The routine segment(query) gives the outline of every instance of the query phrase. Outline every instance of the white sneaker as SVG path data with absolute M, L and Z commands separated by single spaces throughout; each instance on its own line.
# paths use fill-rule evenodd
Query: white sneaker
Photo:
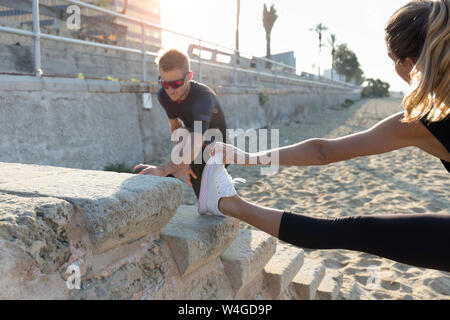
M 202 175 L 198 212 L 201 215 L 211 214 L 224 217 L 224 214 L 218 209 L 219 200 L 224 197 L 231 197 L 237 194 L 234 185 L 237 182 L 247 182 L 243 179 L 238 178 L 234 179 L 230 176 L 222 163 L 221 164 L 222 154 L 213 156 L 206 164 Z

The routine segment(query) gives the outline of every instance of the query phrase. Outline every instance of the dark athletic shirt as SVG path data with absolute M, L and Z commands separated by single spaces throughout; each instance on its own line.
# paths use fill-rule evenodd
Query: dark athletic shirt
M 446 149 L 450 152 L 450 116 L 446 117 L 445 119 L 437 122 L 430 122 L 426 120 L 426 116 L 420 119 L 420 120 L 429 131 L 441 142 Z M 450 174 L 450 163 L 443 160 L 441 161 Z
M 194 132 L 194 121 L 202 121 L 202 134 L 204 134 L 207 129 L 212 128 L 219 129 L 223 135 L 224 143 L 226 138 L 226 124 L 224 114 L 221 106 L 214 91 L 205 85 L 192 80 L 189 94 L 183 101 L 179 102 L 171 100 L 163 88 L 160 89 L 157 96 L 160 103 L 165 110 L 169 119 L 173 119 L 178 118 L 182 120 L 185 126 L 190 132 Z

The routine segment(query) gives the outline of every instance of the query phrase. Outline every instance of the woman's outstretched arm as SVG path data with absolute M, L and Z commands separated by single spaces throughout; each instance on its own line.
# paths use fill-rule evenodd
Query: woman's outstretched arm
M 425 145 L 424 141 L 429 142 L 430 135 L 420 122 L 414 123 L 402 123 L 403 112 L 399 112 L 381 121 L 369 129 L 361 132 L 335 139 L 321 139 L 317 138 L 304 141 L 297 144 L 253 154 L 245 154 L 246 161 L 246 165 L 268 165 L 276 163 L 267 163 L 267 159 L 276 159 L 273 153 L 278 152 L 279 165 L 284 166 L 319 166 L 351 159 L 357 157 L 380 154 L 407 147 Z M 237 163 L 237 153 L 243 153 L 240 150 L 228 145 L 221 145 L 219 144 L 214 147 L 214 152 L 221 152 L 221 148 L 225 148 L 227 154 L 225 157 L 225 163 Z

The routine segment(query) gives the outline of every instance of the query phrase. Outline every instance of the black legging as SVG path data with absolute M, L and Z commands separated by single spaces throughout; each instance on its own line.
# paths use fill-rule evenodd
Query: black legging
M 316 218 L 294 213 L 284 212 L 281 221 L 279 231 L 279 239 L 299 247 L 313 249 L 343 249 L 360 251 L 386 258 L 403 263 L 415 266 L 440 270 L 450 272 L 450 214 L 406 214 L 375 216 L 349 216 L 332 219 Z

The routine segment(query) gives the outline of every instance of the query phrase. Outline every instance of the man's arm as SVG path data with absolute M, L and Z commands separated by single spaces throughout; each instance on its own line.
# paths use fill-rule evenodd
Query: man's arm
M 179 128 L 185 127 L 182 121 L 178 118 L 170 119 L 169 117 L 169 122 L 171 134 L 176 130 Z
M 189 133 L 186 131 L 182 134 L 183 138 L 181 142 L 176 141 L 171 153 L 171 158 L 168 163 L 157 168 L 162 172 L 163 177 L 179 171 L 183 167 L 187 168 L 202 151 L 203 141 L 203 135 L 199 133 L 195 132 Z M 172 157 L 181 155 L 182 154 L 181 158 L 174 162 Z M 181 130 L 185 130 L 182 128 L 178 128 Z

